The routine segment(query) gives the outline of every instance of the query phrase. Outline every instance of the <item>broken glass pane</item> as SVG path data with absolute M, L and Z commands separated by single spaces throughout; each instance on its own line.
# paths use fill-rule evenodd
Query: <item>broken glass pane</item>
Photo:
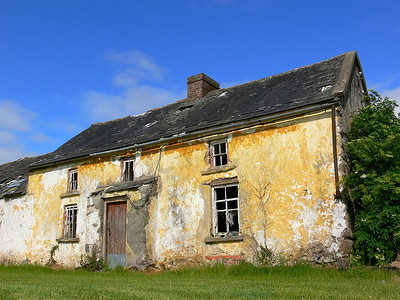
M 220 147 L 221 153 L 226 153 L 227 152 L 226 149 L 226 143 L 222 143 L 221 145 L 220 143 Z
M 225 188 L 216 188 L 215 190 L 216 200 L 221 200 L 225 199 Z
M 236 209 L 238 207 L 237 200 L 231 200 L 233 201 L 228 201 L 228 209 Z
M 227 232 L 226 221 L 226 217 L 225 212 L 219 212 L 217 213 L 218 223 L 218 233 L 223 233 Z
M 214 146 L 214 154 L 218 155 L 219 154 L 220 154 L 219 144 L 215 145 Z
M 227 155 L 225 154 L 223 155 L 221 155 L 221 164 L 219 165 L 226 165 L 228 163 L 227 160 Z
M 238 211 L 236 210 L 229 212 L 232 218 L 232 222 L 229 225 L 229 231 L 239 231 L 238 215 Z
M 236 186 L 228 186 L 226 189 L 227 197 L 228 199 L 237 198 L 238 196 L 238 187 Z
M 225 201 L 221 201 L 223 202 L 217 202 L 216 204 L 217 210 L 224 210 L 226 208 L 226 204 Z
M 215 166 L 220 166 L 221 164 L 221 156 L 216 156 L 215 159 Z

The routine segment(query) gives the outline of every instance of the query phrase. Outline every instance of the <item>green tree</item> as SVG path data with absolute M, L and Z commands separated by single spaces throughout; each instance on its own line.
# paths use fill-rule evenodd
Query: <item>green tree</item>
M 365 99 L 365 107 L 353 116 L 347 142 L 345 147 L 351 172 L 344 177 L 344 186 L 354 204 L 354 220 L 355 254 L 359 256 L 365 264 L 372 265 L 393 261 L 396 257 L 400 250 L 400 119 L 395 113 L 396 102 L 386 97 L 383 99 L 376 91 L 371 91 Z

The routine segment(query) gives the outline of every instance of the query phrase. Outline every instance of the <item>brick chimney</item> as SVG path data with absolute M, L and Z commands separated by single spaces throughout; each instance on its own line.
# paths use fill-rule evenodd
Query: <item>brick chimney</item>
M 187 78 L 187 99 L 190 100 L 195 100 L 203 97 L 209 92 L 213 90 L 219 89 L 220 87 L 219 83 L 202 73 L 195 75 Z

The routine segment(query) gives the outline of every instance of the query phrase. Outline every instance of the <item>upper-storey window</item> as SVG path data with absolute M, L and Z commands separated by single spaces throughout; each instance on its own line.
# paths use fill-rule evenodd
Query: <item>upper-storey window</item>
M 219 141 L 217 142 L 213 142 L 210 144 L 211 150 L 210 148 L 211 159 L 211 163 L 213 168 L 225 165 L 229 164 L 228 163 L 228 146 L 226 141 Z
M 122 163 L 122 181 L 126 182 L 131 181 L 133 181 L 134 177 L 134 159 L 132 158 L 128 158 L 130 159 L 123 160 Z
M 76 169 L 70 169 L 68 173 L 68 191 L 77 191 L 78 187 L 78 170 Z

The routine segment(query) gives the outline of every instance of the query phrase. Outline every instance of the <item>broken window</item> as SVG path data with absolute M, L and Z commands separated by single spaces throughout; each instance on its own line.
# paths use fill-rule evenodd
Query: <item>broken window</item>
M 78 211 L 77 206 L 78 205 L 75 204 L 71 205 L 65 206 L 64 211 L 64 238 L 76 238 L 77 220 L 77 215 Z
M 127 159 L 122 162 L 122 179 L 124 182 L 133 181 L 134 177 L 134 159 L 130 158 L 132 159 Z
M 210 148 L 211 146 L 211 159 L 212 167 L 217 167 L 225 165 L 229 164 L 228 163 L 228 148 L 227 143 L 228 142 L 224 141 L 223 142 L 219 141 L 220 142 L 215 142 L 211 143 Z
M 68 184 L 68 191 L 76 191 L 78 188 L 78 173 L 77 169 L 72 169 L 70 170 L 69 171 L 69 176 L 68 174 L 69 179 Z
M 238 190 L 238 185 L 236 184 L 234 185 L 230 185 L 215 187 L 213 188 L 214 208 L 214 222 L 215 234 L 224 236 L 226 235 L 231 236 L 235 236 L 239 234 L 239 213 Z

